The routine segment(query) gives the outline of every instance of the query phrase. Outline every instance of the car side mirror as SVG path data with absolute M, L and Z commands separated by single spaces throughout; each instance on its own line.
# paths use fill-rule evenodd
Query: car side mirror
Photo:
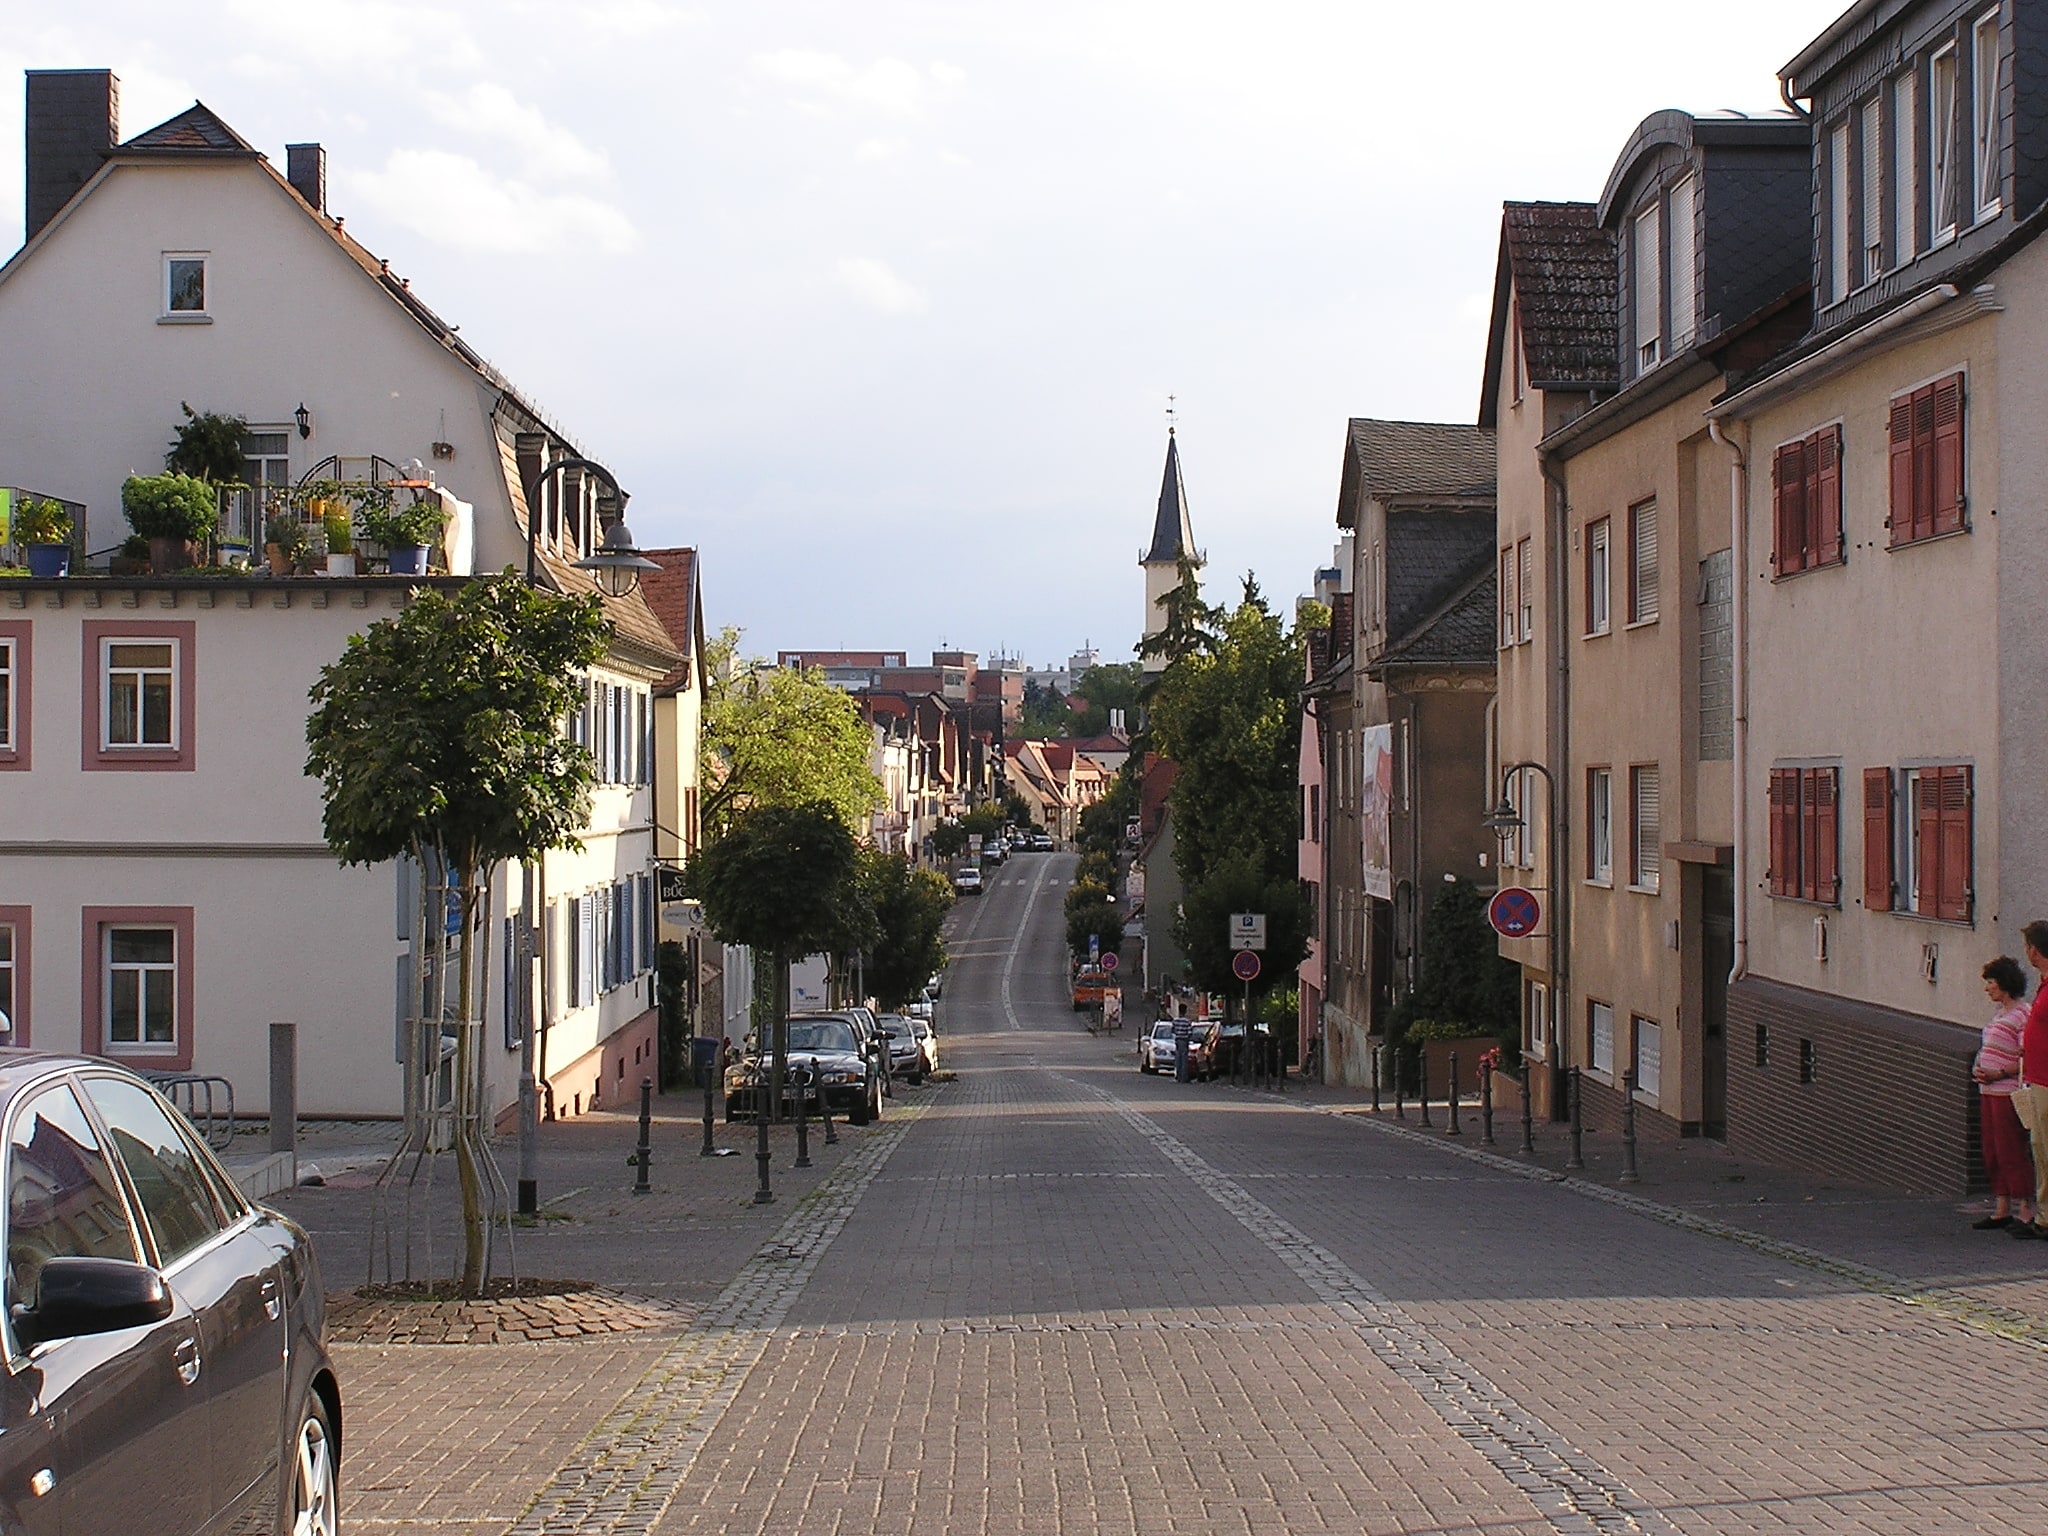
M 157 1323 L 172 1315 L 173 1299 L 163 1276 L 153 1267 L 128 1261 L 91 1257 L 50 1257 L 38 1271 L 34 1304 L 17 1310 L 12 1321 L 24 1346 L 56 1339 L 105 1333 Z

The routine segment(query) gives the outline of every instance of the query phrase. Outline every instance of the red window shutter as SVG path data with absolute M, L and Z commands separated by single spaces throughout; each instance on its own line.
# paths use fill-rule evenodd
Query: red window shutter
M 1811 899 L 1830 904 L 1839 901 L 1839 769 L 1823 768 L 1810 771 L 1810 784 L 1813 807 L 1810 816 L 1813 823 L 1812 844 L 1816 856 L 1807 867 Z
M 1916 851 L 1914 910 L 1924 915 L 1937 915 L 1939 908 L 1940 826 L 1939 811 L 1939 769 L 1924 769 L 1912 780 L 1914 791 L 1911 809 Z
M 1797 786 L 1798 877 L 1793 893 L 1804 899 L 1818 899 L 1816 883 L 1820 859 L 1818 841 L 1818 782 L 1820 770 L 1804 769 L 1797 772 L 1795 781 Z
M 1816 435 L 1817 473 L 1809 498 L 1808 513 L 1811 526 L 1809 564 L 1833 564 L 1844 559 L 1840 464 L 1841 428 L 1831 427 Z
M 1932 466 L 1933 484 L 1930 533 L 1958 532 L 1963 526 L 1964 497 L 1963 488 L 1963 378 L 1959 373 L 1932 386 Z
M 1888 767 L 1864 769 L 1864 845 L 1863 850 L 1864 904 L 1868 911 L 1888 911 L 1893 909 L 1894 798 L 1892 774 Z
M 1801 443 L 1781 446 L 1774 455 L 1773 470 L 1774 504 L 1773 533 L 1773 559 L 1777 574 L 1786 575 L 1802 569 L 1803 482 L 1803 453 Z
M 1890 542 L 1895 545 L 1906 542 L 1912 537 L 1913 468 L 1912 401 L 1910 395 L 1892 401 L 1889 419 L 1889 512 Z
M 1970 919 L 1973 849 L 1972 824 L 1972 771 L 1967 765 L 1939 769 L 1939 875 L 1936 917 L 1964 922 Z
M 1779 896 L 1796 894 L 1799 839 L 1798 822 L 1797 770 L 1772 769 L 1769 776 L 1769 843 L 1770 849 L 1769 892 Z
M 1929 386 L 1915 392 L 1912 398 L 1913 485 L 1910 537 L 1917 540 L 1931 536 L 1934 531 L 1934 515 L 1936 491 L 1934 442 L 1935 436 L 1934 386 Z

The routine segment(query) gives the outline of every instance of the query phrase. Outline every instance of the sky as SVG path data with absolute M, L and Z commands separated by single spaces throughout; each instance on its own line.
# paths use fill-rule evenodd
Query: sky
M 0 0 L 0 252 L 20 245 L 22 70 L 110 66 L 121 78 L 125 136 L 201 100 L 281 166 L 287 141 L 327 146 L 332 211 L 625 484 L 638 543 L 700 548 L 708 621 L 744 627 L 748 650 L 961 647 L 1055 666 L 1085 643 L 1127 659 L 1144 619 L 1138 556 L 1155 515 L 1170 398 L 1211 598 L 1233 598 L 1245 572 L 1285 603 L 1328 561 L 1347 418 L 1476 419 L 1502 200 L 1596 200 L 1629 132 L 1652 110 L 1777 109 L 1777 70 L 1841 11 L 1847 0 L 1719 0 L 1711 9 L 1627 0 L 1537 5 L 1055 0 L 1024 6 L 883 0 L 486 0 L 191 0 L 180 6 L 101 0 L 89 7 Z

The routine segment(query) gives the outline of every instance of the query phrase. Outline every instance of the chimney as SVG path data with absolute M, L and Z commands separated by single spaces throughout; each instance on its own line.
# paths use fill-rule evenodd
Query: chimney
M 119 80 L 109 70 L 31 70 L 26 72 L 25 157 L 25 242 L 37 235 L 98 170 L 119 139 Z
M 291 186 L 316 213 L 326 214 L 326 159 L 323 146 L 317 143 L 287 145 L 287 178 Z

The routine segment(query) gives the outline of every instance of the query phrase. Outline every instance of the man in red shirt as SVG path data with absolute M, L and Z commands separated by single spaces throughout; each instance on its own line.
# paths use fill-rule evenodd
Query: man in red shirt
M 2011 1230 L 2014 1237 L 2048 1240 L 2048 1211 L 2037 1202 L 2048 1195 L 2048 921 L 2034 920 L 2021 929 L 2026 962 L 2041 975 L 2022 1035 L 2021 1085 L 2014 1095 L 2014 1106 L 2030 1135 L 2037 1194 L 2034 1223 L 2019 1223 Z

